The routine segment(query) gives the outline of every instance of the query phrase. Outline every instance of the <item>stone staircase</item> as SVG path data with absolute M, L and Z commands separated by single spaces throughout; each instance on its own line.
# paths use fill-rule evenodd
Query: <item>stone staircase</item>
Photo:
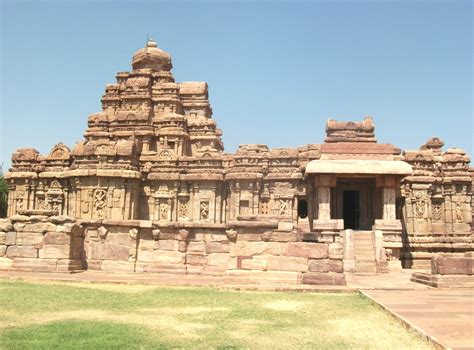
M 377 268 L 376 261 L 374 244 L 372 231 L 354 231 L 353 234 L 354 244 L 355 266 L 355 273 L 377 273 Z

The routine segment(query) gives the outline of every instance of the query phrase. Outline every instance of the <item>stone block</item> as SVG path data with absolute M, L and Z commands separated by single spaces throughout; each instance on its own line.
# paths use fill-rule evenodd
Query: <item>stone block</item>
M 14 268 L 26 270 L 41 271 L 45 271 L 49 272 L 56 271 L 57 265 L 57 259 L 49 259 L 27 258 L 14 258 L 12 267 Z
M 188 243 L 187 250 L 189 252 L 203 252 L 203 254 L 206 250 L 206 245 L 204 241 L 191 241 Z
M 6 233 L 4 232 L 0 232 L 0 245 L 5 245 L 6 243 Z
M 40 245 L 43 241 L 43 233 L 39 232 L 18 232 L 16 236 L 16 244 L 19 245 L 25 245 L 23 246 L 32 245 Z
M 225 253 L 212 253 L 208 255 L 208 260 L 207 264 L 210 266 L 222 266 L 226 267 L 228 265 L 229 259 L 229 254 Z
M 11 219 L 0 219 L 0 231 L 5 232 L 14 230 L 13 229 L 13 225 L 10 220 Z
M 187 274 L 194 275 L 201 275 L 205 267 L 204 265 L 187 265 Z
M 237 263 L 237 258 L 235 257 L 229 257 L 229 259 L 227 265 L 227 269 L 230 270 L 234 270 L 238 268 Z
M 293 223 L 291 222 L 287 222 L 279 221 L 278 224 L 278 230 L 281 231 L 288 231 L 288 232 L 293 230 Z
M 70 244 L 70 236 L 65 233 L 59 232 L 48 232 L 44 235 L 43 240 L 43 244 L 46 245 L 50 244 L 61 245 L 65 245 Z
M 212 276 L 223 276 L 227 270 L 226 266 L 204 266 L 202 271 L 201 274 L 201 275 Z
M 308 259 L 303 257 L 302 257 L 281 256 L 280 261 L 281 271 L 298 272 L 304 272 L 308 271 Z
M 6 257 L 11 258 L 37 258 L 38 256 L 38 249 L 35 248 L 31 246 L 20 246 L 17 245 L 13 246 L 9 246 L 7 249 L 6 253 Z
M 119 233 L 111 232 L 109 231 L 107 235 L 106 242 L 109 243 L 116 245 L 128 246 L 132 244 L 132 240 L 129 232 L 123 233 Z
M 288 242 L 284 251 L 284 255 L 289 256 L 310 258 L 317 259 L 328 258 L 328 245 L 323 243 L 301 242 Z
M 137 261 L 146 262 L 152 262 L 153 260 L 153 251 L 143 250 L 138 250 Z
M 82 237 L 84 234 L 84 227 L 80 225 L 71 223 L 64 223 L 66 224 L 56 226 L 56 232 L 61 232 L 77 237 Z
M 5 244 L 8 245 L 16 245 L 16 239 L 17 233 L 13 231 L 9 231 L 11 232 L 6 232 L 5 237 Z
M 345 285 L 346 283 L 344 274 L 325 273 L 317 272 L 309 272 L 302 275 L 302 284 L 323 285 Z
M 46 245 L 41 249 L 39 251 L 39 257 L 42 259 L 68 259 L 70 256 L 70 247 L 67 245 Z
M 229 253 L 230 251 L 230 245 L 228 242 L 222 241 L 219 242 L 215 241 L 211 241 L 206 243 L 206 253 L 210 254 L 213 253 Z
M 87 260 L 86 263 L 86 268 L 89 270 L 101 270 L 102 266 L 102 260 Z
M 156 241 L 155 245 L 156 249 L 161 250 L 173 251 L 177 251 L 179 248 L 179 242 L 181 241 L 173 240 L 158 240 L 160 241 Z
M 241 241 L 252 241 L 250 242 L 260 241 L 262 240 L 261 235 L 258 233 L 239 233 L 238 236 L 238 240 Z
M 49 231 L 56 231 L 56 225 L 53 224 L 49 222 L 36 222 L 32 223 L 15 223 L 14 225 L 15 231 L 20 232 L 34 232 L 45 233 Z
M 273 231 L 269 237 L 269 241 L 274 242 L 294 242 L 298 241 L 298 233 L 295 231 L 288 232 L 284 231 Z
M 282 270 L 281 265 L 281 260 L 282 260 L 280 256 L 268 255 L 262 255 L 262 257 L 265 257 L 267 264 L 267 270 L 277 271 L 281 271 Z
M 49 217 L 49 221 L 50 221 L 55 224 L 73 223 L 77 220 L 73 217 L 63 215 L 59 215 L 57 216 L 53 216 Z
M 207 256 L 204 254 L 195 254 L 189 253 L 187 254 L 186 255 L 186 264 L 193 265 L 206 265 L 207 263 Z
M 1 257 L 5 256 L 7 247 L 6 245 L 0 245 L 0 257 Z
M 57 261 L 57 265 L 56 270 L 58 272 L 62 272 L 79 271 L 84 269 L 85 265 L 83 261 L 81 260 L 62 259 Z
M 474 258 L 470 257 L 462 256 L 457 257 L 453 256 L 436 256 L 431 259 L 431 268 L 432 274 L 449 275 L 473 275 L 474 269 Z
M 139 243 L 138 248 L 140 251 L 154 251 L 152 250 L 157 249 L 157 247 L 155 248 L 155 242 L 154 240 L 146 239 L 140 239 Z
M 160 236 L 159 234 L 160 239 L 165 240 L 173 240 L 177 239 L 178 234 L 176 234 L 173 230 L 172 232 L 168 231 L 164 231 L 160 229 Z
M 235 253 L 234 251 L 235 256 L 249 256 L 266 254 L 275 255 L 281 255 L 282 250 L 283 246 L 283 243 L 271 242 L 244 242 L 240 241 L 235 244 Z
M 0 269 L 5 268 L 11 268 L 13 264 L 13 260 L 5 257 L 0 257 Z
M 96 260 L 101 260 L 102 258 L 101 252 L 102 248 L 102 243 L 98 242 L 90 242 L 86 244 L 85 245 L 85 250 L 87 259 Z
M 169 251 L 155 250 L 153 253 L 153 262 L 168 264 L 184 264 L 185 260 L 185 254 L 180 252 L 174 251 Z
M 101 250 L 100 259 L 107 260 L 111 260 L 128 261 L 130 254 L 131 246 L 128 246 L 113 244 L 106 243 L 101 245 Z
M 116 272 L 134 272 L 134 264 L 135 263 L 126 261 L 108 260 L 104 260 L 101 266 L 101 270 L 105 271 Z
M 250 259 L 243 259 L 241 263 L 241 268 L 245 270 L 259 270 L 263 271 L 267 269 L 267 265 L 265 260 L 253 259 L 248 258 Z
M 338 242 L 333 243 L 329 244 L 328 253 L 329 251 L 329 258 L 332 259 L 343 259 L 343 254 L 344 250 L 342 244 Z
M 183 264 L 175 264 L 161 263 L 151 262 L 153 263 L 149 263 L 147 267 L 145 267 L 144 271 L 146 272 L 159 273 L 180 274 L 186 274 L 187 270 L 187 266 Z
M 343 264 L 342 260 L 338 260 L 326 259 L 316 260 L 310 259 L 309 262 L 309 271 L 312 272 L 333 272 L 342 273 L 344 270 Z

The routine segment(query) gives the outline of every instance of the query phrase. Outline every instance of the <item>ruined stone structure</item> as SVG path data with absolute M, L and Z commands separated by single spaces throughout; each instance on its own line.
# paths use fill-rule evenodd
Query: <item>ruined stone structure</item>
M 473 249 L 472 218 L 472 184 L 474 171 L 469 169 L 469 157 L 460 149 L 442 150 L 443 141 L 433 137 L 418 150 L 404 152 L 390 144 L 377 144 L 372 118 L 366 116 L 362 122 L 327 121 L 325 143 L 292 148 L 269 149 L 266 145 L 241 145 L 235 154 L 226 154 L 209 102 L 207 84 L 202 82 L 174 82 L 170 55 L 157 47 L 155 41 L 149 41 L 146 47 L 137 51 L 132 60 L 132 72 L 118 72 L 116 83 L 107 85 L 102 100 L 102 112 L 90 115 L 84 138 L 71 149 L 59 142 L 46 156 L 33 149 L 20 149 L 12 155 L 12 168 L 6 176 L 9 184 L 9 219 L 1 222 L 0 230 L 0 267 L 58 271 L 89 269 L 117 271 L 204 274 L 221 275 L 230 280 L 249 281 L 269 280 L 287 283 L 344 284 L 344 271 L 374 272 L 403 267 L 429 267 L 432 254 L 439 252 L 461 255 Z

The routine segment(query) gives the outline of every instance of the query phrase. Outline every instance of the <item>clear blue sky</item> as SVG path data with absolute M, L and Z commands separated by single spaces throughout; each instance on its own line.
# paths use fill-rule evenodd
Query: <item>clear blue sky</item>
M 157 40 L 159 46 L 172 54 L 176 81 L 208 81 L 215 119 L 224 132 L 223 139 L 227 152 L 235 152 L 237 145 L 244 143 L 265 143 L 271 147 L 292 146 L 323 142 L 326 119 L 361 120 L 366 113 L 374 117 L 378 142 L 394 144 L 403 149 L 416 149 L 431 136 L 441 137 L 448 147 L 461 147 L 473 155 L 472 76 L 472 5 L 470 1 L 270 1 L 172 2 L 144 1 L 1 1 L 1 159 L 5 170 L 9 167 L 11 153 L 17 148 L 31 146 L 46 154 L 59 140 L 71 147 L 82 138 L 88 115 L 100 110 L 100 98 L 106 83 L 115 82 L 115 72 L 130 70 L 131 54 L 145 44 L 147 33 Z

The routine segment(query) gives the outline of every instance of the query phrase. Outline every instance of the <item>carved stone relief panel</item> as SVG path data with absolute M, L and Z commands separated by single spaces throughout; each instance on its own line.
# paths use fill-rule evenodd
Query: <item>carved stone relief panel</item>
M 440 200 L 434 200 L 432 203 L 432 217 L 433 221 L 442 221 L 442 201 Z
M 185 220 L 189 219 L 189 199 L 187 198 L 180 198 L 178 202 L 178 218 L 181 220 Z
M 23 191 L 16 191 L 15 202 L 16 211 L 18 212 L 20 210 L 25 209 L 24 206 L 24 198 L 25 192 Z
M 159 202 L 158 208 L 159 212 L 158 219 L 161 221 L 169 221 L 170 219 L 170 201 L 165 199 L 160 199 Z
M 458 223 L 462 223 L 464 222 L 464 218 L 462 204 L 459 202 L 457 202 L 455 206 L 455 214 L 456 222 Z
M 209 220 L 210 216 L 209 209 L 209 201 L 201 201 L 200 204 L 200 220 L 205 221 Z
M 423 198 L 419 198 L 415 203 L 415 217 L 418 219 L 423 219 L 425 215 L 426 206 L 426 202 L 425 201 Z
M 105 189 L 95 189 L 93 195 L 93 217 L 95 218 L 102 219 L 106 217 L 106 207 L 107 193 Z
M 278 215 L 283 215 L 287 216 L 291 215 L 291 201 L 288 199 L 279 199 L 278 202 L 279 204 Z

